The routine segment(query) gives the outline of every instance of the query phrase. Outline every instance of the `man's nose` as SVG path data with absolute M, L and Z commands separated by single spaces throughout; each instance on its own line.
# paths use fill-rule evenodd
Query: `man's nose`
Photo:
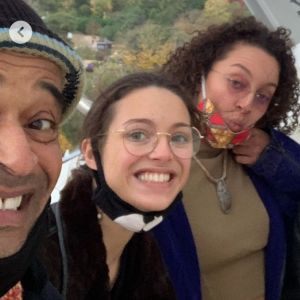
M 33 151 L 30 145 L 29 140 L 22 126 L 15 125 L 10 127 L 8 124 L 0 125 L 0 167 L 5 168 L 5 170 L 13 175 L 18 176 L 26 176 L 30 174 L 34 169 L 38 162 L 38 157 Z
M 173 158 L 173 154 L 174 155 L 170 146 L 168 134 L 158 134 L 157 139 L 155 146 L 153 150 L 150 154 L 150 158 L 152 159 L 165 160 L 169 160 Z

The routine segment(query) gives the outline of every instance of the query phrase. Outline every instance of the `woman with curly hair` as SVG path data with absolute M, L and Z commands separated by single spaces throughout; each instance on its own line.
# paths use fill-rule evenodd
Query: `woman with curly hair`
M 183 201 L 167 219 L 154 230 L 177 293 L 177 298 L 181 300 L 278 300 L 282 290 L 285 267 L 290 267 L 288 258 L 291 251 L 292 234 L 297 204 L 300 199 L 300 146 L 285 135 L 292 132 L 298 124 L 300 106 L 298 102 L 299 86 L 289 31 L 283 28 L 271 31 L 252 17 L 239 19 L 231 23 L 211 26 L 205 31 L 199 32 L 191 41 L 175 51 L 163 67 L 163 72 L 167 73 L 171 79 L 180 83 L 187 89 L 204 118 L 203 131 L 206 137 L 193 161 L 189 180 L 183 191 Z

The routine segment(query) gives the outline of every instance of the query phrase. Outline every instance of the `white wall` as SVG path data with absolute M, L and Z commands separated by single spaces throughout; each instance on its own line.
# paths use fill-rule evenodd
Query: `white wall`
M 291 36 L 296 44 L 300 42 L 300 0 L 244 0 L 244 1 L 249 9 L 256 18 L 262 22 L 271 29 L 275 29 L 279 26 L 283 26 L 290 29 L 292 32 Z
M 298 143 L 300 144 L 300 129 L 297 129 L 299 130 L 295 132 L 291 137 L 292 138 Z
M 74 152 L 64 157 L 63 162 L 62 169 L 57 183 L 51 195 L 51 203 L 57 202 L 59 200 L 60 196 L 60 191 L 62 190 L 66 183 L 71 173 L 72 169 L 77 167 L 80 163 L 80 152 L 79 150 L 75 150 Z

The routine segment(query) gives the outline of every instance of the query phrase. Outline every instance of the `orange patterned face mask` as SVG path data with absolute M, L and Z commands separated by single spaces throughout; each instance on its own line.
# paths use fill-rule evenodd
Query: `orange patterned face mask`
M 211 101 L 206 97 L 205 92 L 205 80 L 206 79 L 202 78 L 202 91 L 204 100 L 200 102 L 197 106 L 198 110 L 202 112 L 205 121 L 204 126 L 206 135 L 206 139 L 212 147 L 217 148 L 225 148 L 230 149 L 239 144 L 243 141 L 249 138 L 252 129 L 254 125 L 240 132 L 234 132 L 229 129 L 221 115 L 217 112 L 215 107 Z

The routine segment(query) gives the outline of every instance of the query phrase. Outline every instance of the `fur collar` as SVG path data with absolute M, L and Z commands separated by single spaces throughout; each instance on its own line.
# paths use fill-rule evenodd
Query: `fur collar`
M 96 205 L 91 201 L 92 195 L 92 179 L 84 173 L 80 173 L 76 180 L 70 181 L 61 194 L 61 213 L 64 226 L 65 237 L 69 266 L 69 278 L 68 299 L 109 299 L 109 285 L 108 268 L 106 262 L 106 250 L 103 241 L 101 228 L 98 223 L 97 212 Z

